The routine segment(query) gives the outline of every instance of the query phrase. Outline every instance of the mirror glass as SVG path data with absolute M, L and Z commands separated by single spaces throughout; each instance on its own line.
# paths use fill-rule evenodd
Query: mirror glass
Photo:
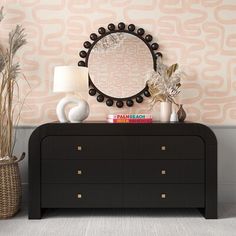
M 96 87 L 103 93 L 109 96 L 117 98 L 125 98 L 135 95 L 144 89 L 146 85 L 146 76 L 153 68 L 153 59 L 150 50 L 144 42 L 138 37 L 128 33 L 122 32 L 116 32 L 105 36 L 95 44 L 90 53 L 88 62 L 88 66 L 90 78 Z

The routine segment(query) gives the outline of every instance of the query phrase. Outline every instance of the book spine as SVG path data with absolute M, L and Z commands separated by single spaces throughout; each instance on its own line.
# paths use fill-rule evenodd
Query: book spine
M 108 120 L 107 118 L 107 122 L 112 123 L 152 123 L 152 118 L 140 119 L 113 119 L 109 118 Z
M 119 114 L 115 115 L 108 115 L 107 118 L 110 119 L 148 119 L 152 118 L 152 115 L 150 114 Z

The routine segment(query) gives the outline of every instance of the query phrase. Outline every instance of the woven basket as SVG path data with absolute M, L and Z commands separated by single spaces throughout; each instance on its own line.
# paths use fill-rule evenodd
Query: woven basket
M 25 153 L 23 153 L 21 157 L 18 160 L 15 156 L 12 161 L 4 161 L 6 162 L 1 161 L 0 164 L 0 219 L 8 218 L 11 217 L 17 213 L 20 208 L 21 198 L 21 181 L 20 176 L 19 167 L 18 163 L 25 158 Z

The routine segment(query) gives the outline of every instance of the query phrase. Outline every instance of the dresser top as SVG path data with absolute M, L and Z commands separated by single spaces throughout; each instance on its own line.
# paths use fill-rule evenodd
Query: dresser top
M 56 122 L 44 124 L 36 128 L 32 135 L 42 139 L 47 136 L 53 136 L 64 135 L 68 136 L 81 135 L 87 135 L 98 136 L 102 135 L 121 136 L 150 136 L 160 136 L 164 135 L 173 136 L 197 136 L 201 137 L 205 141 L 207 141 L 211 143 L 216 144 L 216 139 L 215 135 L 211 129 L 207 126 L 199 123 L 184 122 L 170 123 L 162 123 L 158 122 L 142 124 L 118 123 L 91 122 L 75 123 L 61 123 Z

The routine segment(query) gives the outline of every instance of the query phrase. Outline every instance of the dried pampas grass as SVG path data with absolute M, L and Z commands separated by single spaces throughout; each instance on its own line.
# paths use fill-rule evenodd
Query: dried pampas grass
M 14 115 L 16 108 L 13 103 L 14 98 L 14 94 L 19 92 L 18 89 L 17 78 L 20 72 L 20 66 L 18 62 L 14 63 L 14 57 L 16 53 L 22 46 L 26 44 L 24 29 L 23 27 L 18 25 L 9 33 L 8 42 L 8 46 L 4 51 L 3 47 L 0 47 L 0 158 L 8 157 L 12 157 L 13 153 L 14 143 L 15 138 L 13 132 L 13 126 L 17 124 L 19 120 L 19 114 Z M 0 22 L 3 18 L 3 6 L 0 10 Z

